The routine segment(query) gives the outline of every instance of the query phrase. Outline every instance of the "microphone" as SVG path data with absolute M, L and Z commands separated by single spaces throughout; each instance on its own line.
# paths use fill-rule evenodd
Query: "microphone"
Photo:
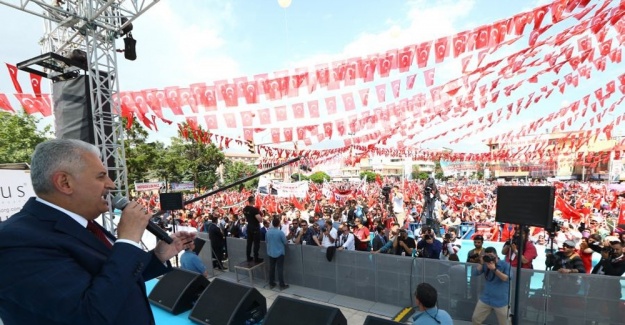
M 172 244 L 173 240 L 164 230 L 157 225 L 151 221 L 148 221 L 146 228 L 149 232 L 153 234 L 157 239 L 165 241 L 168 244 Z M 127 198 L 123 196 L 118 194 L 112 200 L 113 207 L 119 210 L 123 210 L 129 202 Z

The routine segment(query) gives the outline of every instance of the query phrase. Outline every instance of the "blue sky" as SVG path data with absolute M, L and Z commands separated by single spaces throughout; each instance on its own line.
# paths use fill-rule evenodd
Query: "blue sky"
M 478 27 L 548 3 L 544 0 L 525 1 L 475 0 L 440 1 L 294 0 L 288 8 L 282 9 L 275 0 L 237 1 L 209 0 L 163 0 L 136 21 L 133 34 L 137 41 L 138 58 L 134 63 L 118 57 L 121 90 L 138 90 L 171 86 L 187 87 L 193 83 L 219 80 L 292 69 L 377 53 L 384 53 L 388 50 L 435 39 Z M 606 72 L 593 71 L 591 80 L 580 80 L 579 87 L 561 94 L 556 90 L 549 99 L 533 105 L 521 114 L 457 143 L 448 142 L 469 131 L 449 133 L 438 140 L 421 143 L 420 148 L 449 147 L 458 152 L 473 152 L 486 151 L 483 139 L 511 130 L 517 130 L 523 125 L 541 116 L 545 116 L 580 98 L 624 72 L 623 65 L 609 63 Z M 0 5 L 0 13 L 5 27 L 0 30 L 0 37 L 3 41 L 0 57 L 1 62 L 16 63 L 40 53 L 38 42 L 43 30 L 41 19 Z M 554 72 L 540 76 L 537 84 L 525 83 L 508 98 L 500 94 L 498 102 L 486 108 L 446 122 L 436 120 L 409 143 L 428 138 L 496 110 L 571 72 L 567 64 L 557 76 Z M 431 53 L 428 67 L 436 67 L 435 87 L 461 76 L 460 59 L 447 59 L 444 63 L 435 65 Z M 423 82 L 423 72 L 413 64 L 408 74 L 392 73 L 390 77 L 376 82 L 387 83 L 414 73 L 418 74 L 414 91 L 402 92 L 402 98 L 421 92 L 429 93 Z M 531 26 L 527 26 L 523 39 L 486 57 L 484 63 L 504 57 L 526 47 Z M 322 116 L 319 120 L 289 120 L 287 125 L 276 124 L 271 127 L 295 126 L 334 121 L 347 115 Z M 175 133 L 177 127 L 159 123 L 159 132 L 151 132 L 151 138 L 164 141 Z M 6 69 L 0 66 L 0 92 L 10 94 L 14 92 Z M 266 102 L 260 105 L 237 108 L 234 112 L 291 104 L 295 101 L 286 100 L 282 102 Z M 542 39 L 578 22 L 573 17 L 545 32 Z M 342 146 L 342 140 L 335 137 L 317 144 L 313 148 L 332 148 Z M 319 91 L 294 100 L 300 102 L 315 99 L 322 101 L 329 93 Z M 501 82 L 504 86 L 529 77 L 537 70 L 530 70 L 526 73 Z M 241 129 L 225 129 L 215 133 L 233 137 L 241 137 Z M 255 135 L 256 143 L 265 143 L 271 139 L 266 131 Z M 29 90 L 27 73 L 20 73 L 22 87 Z M 357 93 L 364 85 L 359 84 L 351 88 L 342 88 L 338 95 L 350 89 Z M 603 123 L 624 112 L 619 106 Z M 567 129 L 573 130 L 592 115 L 588 115 Z M 357 107 L 358 114 L 378 106 Z M 622 95 L 618 92 L 605 103 L 610 104 Z M 390 148 L 401 136 L 395 136 L 387 143 Z M 483 79 L 480 84 L 490 84 L 491 76 Z M 366 134 L 368 130 L 359 130 L 355 136 Z M 552 21 L 549 15 L 543 22 L 543 26 Z M 537 58 L 553 49 L 547 47 Z M 548 124 L 544 128 L 554 127 Z

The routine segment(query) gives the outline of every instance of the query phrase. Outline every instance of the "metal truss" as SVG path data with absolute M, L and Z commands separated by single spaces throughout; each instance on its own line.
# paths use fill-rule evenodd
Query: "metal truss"
M 101 151 L 102 160 L 116 186 L 112 194 L 128 195 L 128 183 L 123 140 L 124 132 L 119 101 L 113 100 L 119 92 L 115 40 L 124 34 L 124 30 L 138 17 L 156 4 L 159 0 L 142 1 L 134 0 L 53 0 L 49 2 L 37 0 L 0 0 L 0 5 L 4 5 L 44 18 L 44 35 L 41 39 L 42 53 L 52 52 L 68 58 L 74 49 L 84 51 L 87 61 L 87 80 L 91 80 L 90 95 L 95 134 L 95 144 Z M 111 211 L 103 216 L 103 226 L 111 231 L 115 232 L 114 216 L 111 203 Z

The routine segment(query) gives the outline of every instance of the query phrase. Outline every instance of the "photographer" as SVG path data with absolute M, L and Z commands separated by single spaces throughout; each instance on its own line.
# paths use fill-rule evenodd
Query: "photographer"
M 431 229 L 427 229 L 422 235 L 422 239 L 417 243 L 417 250 L 419 253 L 419 257 L 434 259 L 440 259 L 442 248 L 442 243 L 435 238 Z
M 461 245 L 459 241 L 457 241 L 457 237 L 455 228 L 451 227 L 453 228 L 449 228 L 449 231 L 444 235 L 443 239 L 441 259 L 448 260 L 450 255 L 458 253 L 461 249 Z
M 520 267 L 527 269 L 533 269 L 533 261 L 538 255 L 535 245 L 528 239 L 529 231 L 529 227 L 523 227 L 523 231 L 519 231 L 519 226 L 515 226 L 515 234 L 512 239 L 505 242 L 501 252 L 506 256 L 506 260 L 512 267 L 516 267 L 519 260 L 519 256 L 522 263 Z M 520 240 L 523 240 L 523 251 L 519 255 L 518 247 L 520 243 Z
M 622 276 L 625 272 L 625 256 L 623 252 L 623 242 L 616 240 L 609 242 L 610 245 L 604 246 L 601 251 L 601 259 L 599 263 L 592 269 L 592 274 L 602 274 L 612 276 Z
M 500 325 L 504 325 L 508 324 L 508 308 L 510 288 L 510 264 L 499 259 L 495 247 L 487 247 L 484 252 L 479 265 L 473 269 L 472 276 L 476 277 L 484 274 L 484 286 L 479 296 L 479 299 L 473 313 L 472 320 L 473 324 L 481 324 L 489 315 L 494 310 Z
M 609 276 L 604 280 L 600 282 L 594 281 L 590 283 L 588 298 L 598 298 L 598 300 L 603 307 L 601 310 L 606 314 L 610 315 L 611 321 L 614 323 L 622 322 L 621 308 L 620 303 L 622 297 L 620 281 L 622 276 L 625 272 L 625 256 L 623 250 L 623 244 L 620 240 L 615 240 L 605 244 L 601 252 L 601 261 L 592 269 L 592 274 L 597 274 Z
M 400 255 L 411 256 L 413 253 L 413 251 L 416 247 L 414 239 L 409 237 L 406 230 L 402 228 L 398 229 L 399 235 L 394 239 L 393 244 L 393 248 L 396 255 Z
M 338 230 L 333 227 L 333 223 L 330 219 L 326 220 L 324 225 L 321 229 L 322 236 L 321 245 L 321 246 L 326 247 L 330 247 L 334 246 L 338 235 Z

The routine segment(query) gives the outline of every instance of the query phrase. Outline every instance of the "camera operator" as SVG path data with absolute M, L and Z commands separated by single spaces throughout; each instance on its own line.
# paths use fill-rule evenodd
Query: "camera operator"
M 337 241 L 335 241 L 337 248 L 337 250 L 355 250 L 355 242 L 354 235 L 350 232 L 350 228 L 348 224 L 343 222 L 339 228 L 339 232 L 340 234 Z
M 338 235 L 338 230 L 333 227 L 333 223 L 331 219 L 327 219 L 324 225 L 321 229 L 321 237 L 322 235 L 321 246 L 328 248 L 326 247 L 329 247 L 334 246 Z
M 582 242 L 580 243 L 580 247 L 579 252 L 583 262 L 587 273 L 589 273 L 592 269 L 592 255 L 596 252 L 600 254 L 602 248 L 600 244 L 601 240 L 601 236 L 595 233 L 583 238 Z
M 622 319 L 620 302 L 622 297 L 620 281 L 622 276 L 625 272 L 625 256 L 623 250 L 623 243 L 619 240 L 614 240 L 605 244 L 601 252 L 601 261 L 592 269 L 592 274 L 596 274 L 609 276 L 599 282 L 597 281 L 590 282 L 588 293 L 588 297 L 597 298 L 603 308 L 599 309 L 609 316 L 612 323 L 621 323 Z
M 461 250 L 461 245 L 457 238 L 456 231 L 452 226 L 444 236 L 443 239 L 441 259 L 448 260 L 451 254 L 456 254 Z
M 417 244 L 417 250 L 419 253 L 419 257 L 434 259 L 440 259 L 442 248 L 442 243 L 435 238 L 433 230 L 426 226 L 426 230 L 422 232 L 422 238 Z
M 408 237 L 408 233 L 407 233 L 406 229 L 400 228 L 398 231 L 399 235 L 394 238 L 393 244 L 393 248 L 396 255 L 401 255 L 410 256 L 413 254 L 413 250 L 416 248 L 415 239 Z
M 472 276 L 476 277 L 484 274 L 484 285 L 473 313 L 472 320 L 473 324 L 481 324 L 489 315 L 494 310 L 499 324 L 504 325 L 508 324 L 508 308 L 510 288 L 510 283 L 509 279 L 510 271 L 510 264 L 499 259 L 495 247 L 488 247 L 484 249 L 484 254 L 480 260 L 480 264 L 472 270 Z
M 518 224 L 515 228 L 515 234 L 512 239 L 505 242 L 501 252 L 506 256 L 506 260 L 513 268 L 517 266 L 519 260 L 519 256 L 522 262 L 521 267 L 527 269 L 533 269 L 533 261 L 538 255 L 535 245 L 528 239 L 529 235 L 529 227 L 524 227 L 520 232 Z M 519 254 L 518 247 L 520 243 L 520 240 L 523 240 L 523 252 Z

